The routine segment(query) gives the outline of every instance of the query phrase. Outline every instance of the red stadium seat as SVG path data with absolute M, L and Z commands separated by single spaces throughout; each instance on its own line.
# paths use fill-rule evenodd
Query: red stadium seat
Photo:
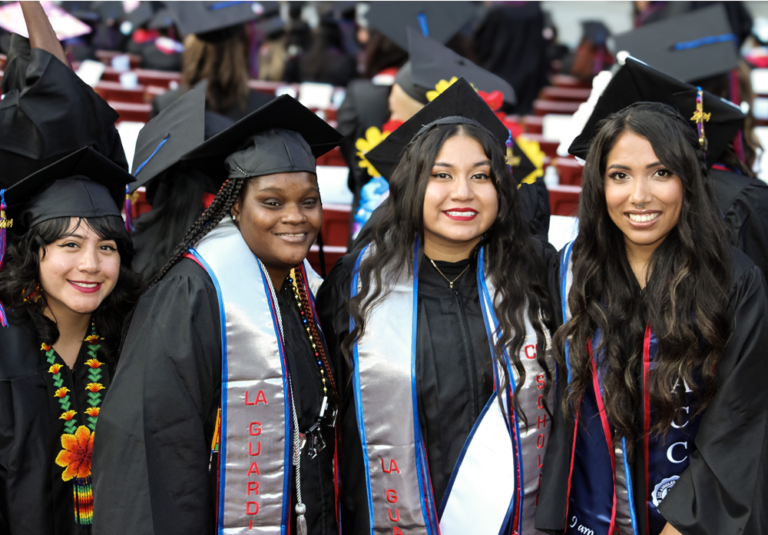
M 149 121 L 151 109 L 151 104 L 147 103 L 142 104 L 138 103 L 129 103 L 114 101 L 108 101 L 108 103 L 119 115 L 118 121 L 133 121 L 145 123 Z
M 324 245 L 324 252 L 326 272 L 329 272 L 338 259 L 345 255 L 347 250 L 346 246 L 332 246 Z M 320 273 L 319 248 L 317 245 L 313 245 L 311 248 L 307 258 L 316 272 Z
M 557 149 L 560 143 L 556 141 L 551 141 L 545 140 L 541 134 L 525 133 L 522 136 L 526 138 L 538 142 L 542 151 L 548 156 L 553 159 L 557 157 Z
M 565 158 L 559 157 L 554 160 L 554 165 L 556 166 L 560 180 L 560 185 L 565 185 L 580 186 L 583 166 L 573 158 Z
M 538 99 L 533 102 L 534 114 L 538 116 L 543 116 L 549 114 L 572 114 L 576 112 L 580 104 L 579 102 L 565 102 L 545 100 Z
M 535 134 L 541 134 L 543 125 L 543 117 L 532 115 L 527 115 L 522 118 L 522 124 L 525 132 Z
M 0 69 L 3 69 L 5 65 L 6 61 L 6 55 L 0 54 Z
M 556 87 L 571 88 L 591 88 L 592 86 L 591 82 L 585 81 L 573 76 L 567 75 L 559 74 L 552 76 L 551 81 L 552 85 Z
M 548 189 L 550 200 L 551 214 L 562 216 L 577 216 L 578 212 L 579 196 L 582 188 L 578 186 L 562 185 L 550 186 L 546 189 Z
M 351 205 L 341 204 L 323 203 L 323 225 L 321 230 L 324 244 L 332 246 L 341 246 L 346 247 L 348 241 L 350 230 L 350 219 Z
M 142 186 L 135 191 L 132 196 L 132 216 L 135 220 L 139 215 L 149 212 L 151 209 L 151 205 L 146 201 L 145 188 Z
M 573 87 L 574 88 L 564 87 L 555 87 L 549 86 L 542 89 L 538 98 L 545 100 L 567 102 L 586 102 L 590 95 L 592 89 Z
M 336 147 L 330 151 L 317 159 L 317 165 L 330 166 L 339 166 L 343 167 L 347 166 L 346 162 L 342 155 L 339 147 Z M 332 126 L 336 126 L 332 124 Z
M 118 82 L 101 81 L 95 86 L 95 91 L 105 100 L 118 102 L 143 104 L 146 100 L 144 86 L 139 85 L 135 88 L 129 89 L 125 88 Z
M 248 84 L 251 89 L 271 95 L 275 95 L 277 89 L 292 84 L 287 84 L 284 82 L 278 82 L 259 80 L 250 80 Z M 298 85 L 294 84 L 296 88 L 298 94 Z

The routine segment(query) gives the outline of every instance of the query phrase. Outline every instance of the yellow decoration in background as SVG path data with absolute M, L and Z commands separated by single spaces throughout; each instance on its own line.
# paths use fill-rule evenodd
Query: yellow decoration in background
M 368 173 L 371 177 L 382 176 L 375 168 L 371 162 L 367 159 L 365 155 L 384 140 L 390 133 L 386 131 L 383 132 L 378 128 L 374 126 L 367 129 L 365 133 L 365 138 L 356 139 L 355 146 L 357 150 L 356 155 L 360 160 L 358 163 L 359 167 L 366 169 Z
M 436 84 L 435 89 L 427 92 L 426 95 L 427 98 L 430 102 L 436 98 L 458 80 L 458 78 L 454 76 L 449 81 L 441 80 Z
M 521 135 L 514 141 L 522 152 L 527 156 L 536 169 L 530 173 L 519 182 L 518 189 L 523 184 L 532 184 L 536 182 L 536 179 L 544 174 L 543 166 L 546 155 L 541 149 L 537 141 L 528 139 Z M 507 150 L 507 163 L 513 167 L 519 166 L 519 157 L 513 158 L 511 148 Z

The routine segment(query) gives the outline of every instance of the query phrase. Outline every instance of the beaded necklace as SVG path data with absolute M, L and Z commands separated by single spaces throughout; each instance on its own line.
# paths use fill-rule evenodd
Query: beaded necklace
M 93 498 L 91 482 L 91 460 L 95 428 L 98 420 L 102 398 L 101 391 L 106 388 L 100 383 L 103 363 L 97 359 L 97 352 L 101 347 L 102 338 L 97 334 L 95 324 L 91 323 L 91 334 L 83 340 L 88 343 L 88 359 L 85 364 L 89 367 L 88 377 L 91 382 L 87 385 L 89 407 L 84 411 L 87 416 L 87 425 L 78 426 L 75 417 L 77 412 L 71 409 L 71 403 L 68 388 L 64 386 L 61 371 L 64 366 L 55 362 L 56 358 L 55 350 L 44 342 L 41 347 L 50 366 L 49 373 L 51 373 L 56 390 L 54 395 L 63 411 L 59 419 L 65 420 L 64 429 L 61 438 L 62 448 L 54 462 L 64 469 L 62 476 L 63 481 L 73 481 L 74 514 L 76 523 L 83 525 L 91 525 L 93 516 Z
M 326 445 L 319 428 L 323 425 L 334 427 L 337 413 L 337 405 L 338 395 L 335 382 L 315 320 L 308 293 L 305 278 L 301 271 L 294 268 L 290 272 L 288 280 L 293 290 L 295 299 L 319 370 L 323 392 L 323 400 L 319 414 L 315 423 L 302 436 L 301 448 L 305 443 L 309 442 L 308 456 L 311 460 L 316 457 L 318 453 L 324 449 Z M 330 384 L 331 395 L 329 400 L 328 388 Z

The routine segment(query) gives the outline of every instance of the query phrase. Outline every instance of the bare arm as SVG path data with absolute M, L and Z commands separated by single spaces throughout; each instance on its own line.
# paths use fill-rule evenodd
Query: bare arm
M 681 533 L 671 525 L 672 524 L 667 523 L 664 528 L 660 535 L 681 535 Z
M 70 66 L 69 62 L 59 41 L 39 1 L 22 1 L 20 4 L 26 23 L 29 35 L 30 43 L 31 48 L 40 48 L 50 53 L 64 63 L 65 65 Z

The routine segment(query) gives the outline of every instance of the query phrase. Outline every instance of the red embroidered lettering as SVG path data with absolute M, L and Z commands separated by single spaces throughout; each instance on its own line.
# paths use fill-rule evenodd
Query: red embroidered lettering
M 389 467 L 388 471 L 385 467 L 384 460 L 382 457 L 381 461 L 383 473 L 389 474 L 393 472 L 393 471 L 397 473 L 397 474 L 401 474 L 401 473 L 394 459 L 390 459 L 389 463 Z
M 540 434 L 537 438 L 537 448 L 540 449 L 544 447 L 545 439 L 545 438 L 544 434 Z
M 261 423 L 259 422 L 251 422 L 249 426 L 249 432 L 251 436 L 257 436 L 261 434 Z
M 261 446 L 261 442 L 258 442 L 257 445 L 257 451 L 254 453 L 253 454 L 252 448 L 252 444 L 253 443 L 249 442 L 249 455 L 252 456 L 256 456 L 260 455 Z
M 536 346 L 534 345 L 528 345 L 524 347 L 524 351 L 525 355 L 528 359 L 535 359 L 537 355 L 536 352 Z
M 540 472 L 538 480 L 538 484 L 537 488 L 540 488 L 542 479 L 543 478 L 543 474 L 541 473 Z
M 544 409 L 543 400 L 543 395 L 540 395 L 538 398 L 537 403 L 537 407 L 540 409 Z
M 260 475 L 260 473 L 256 462 L 254 461 L 251 465 L 248 471 L 247 476 L 249 476 L 253 473 L 257 474 L 255 475 Z
M 541 415 L 537 416 L 537 430 L 541 427 L 546 427 L 546 415 Z
M 387 491 L 386 489 L 386 498 L 387 502 L 392 503 L 397 503 L 397 495 L 396 491 L 392 489 L 388 489 Z
M 250 495 L 251 492 L 254 492 L 257 496 L 259 493 L 259 489 L 258 491 L 259 483 L 260 482 L 250 481 L 247 486 L 248 487 L 247 491 L 247 495 Z
M 546 384 L 545 379 L 543 374 L 539 374 L 536 378 L 537 386 L 538 389 L 544 389 Z
M 403 533 L 398 527 L 394 527 L 393 535 L 403 535 Z
M 259 506 L 258 502 L 247 502 L 247 509 L 246 514 L 249 515 L 254 515 L 258 514 L 259 508 Z
M 261 389 L 257 395 L 257 398 L 255 402 L 254 401 L 254 405 L 256 405 L 261 402 L 267 405 L 267 401 L 264 393 Z
M 544 468 L 541 460 L 541 456 L 539 453 L 538 458 L 538 469 Z
M 537 494 L 535 500 L 535 505 L 537 508 L 538 504 L 539 494 Z
M 245 405 L 254 405 L 257 403 L 255 402 L 249 402 L 249 395 L 248 391 L 246 391 L 245 396 Z
M 253 519 L 251 519 L 249 525 L 249 530 L 250 532 L 253 528 Z
M 389 517 L 392 522 L 398 522 L 400 519 L 399 508 L 397 509 L 395 509 L 395 514 L 396 518 L 393 518 L 392 511 L 392 510 L 388 508 Z

